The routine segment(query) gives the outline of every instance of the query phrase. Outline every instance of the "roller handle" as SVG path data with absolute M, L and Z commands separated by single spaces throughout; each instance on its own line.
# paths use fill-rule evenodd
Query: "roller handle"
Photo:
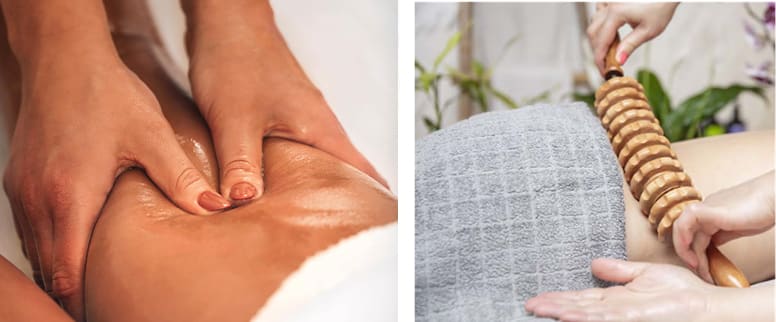
M 745 288 L 750 286 L 749 282 L 741 271 L 726 257 L 719 251 L 715 245 L 710 244 L 706 251 L 706 253 L 709 263 L 709 267 L 710 273 L 715 283 L 720 286 L 741 288 Z
M 614 77 L 623 77 L 624 73 L 620 64 L 616 56 L 618 45 L 619 47 L 620 41 L 619 35 L 617 32 L 613 41 L 610 45 L 606 55 L 604 59 L 605 69 L 605 79 L 608 80 Z

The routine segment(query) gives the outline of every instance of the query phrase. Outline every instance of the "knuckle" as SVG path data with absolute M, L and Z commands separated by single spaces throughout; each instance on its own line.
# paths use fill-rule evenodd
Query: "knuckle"
M 257 173 L 258 168 L 256 165 L 244 158 L 239 158 L 230 161 L 224 165 L 223 176 L 227 177 L 233 174 L 250 174 Z
M 57 264 L 53 269 L 51 281 L 51 289 L 50 291 L 54 297 L 61 298 L 68 298 L 75 295 L 78 289 L 77 285 L 78 285 L 77 279 L 75 273 L 65 268 L 64 266 Z
M 201 182 L 202 178 L 199 172 L 195 168 L 191 167 L 186 167 L 181 171 L 176 180 L 173 188 L 175 193 L 180 193 L 186 191 Z
M 43 186 L 44 194 L 48 200 L 49 204 L 57 206 L 54 208 L 63 211 L 55 211 L 54 214 L 65 214 L 72 204 L 73 186 L 72 177 L 60 170 L 54 170 L 47 179 L 47 183 Z M 39 197 L 28 195 L 26 202 L 35 202 L 33 201 Z

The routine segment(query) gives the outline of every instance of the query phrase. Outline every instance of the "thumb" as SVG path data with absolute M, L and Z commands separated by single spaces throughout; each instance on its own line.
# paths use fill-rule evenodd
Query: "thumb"
M 617 50 L 616 57 L 620 64 L 624 64 L 634 51 L 642 44 L 652 38 L 651 34 L 647 28 L 642 26 L 641 27 L 637 26 L 633 31 L 623 38 Z
M 259 197 L 263 194 L 264 187 L 262 177 L 262 153 L 263 139 L 261 131 L 256 131 L 257 127 L 237 123 L 226 127 L 213 126 L 213 137 L 220 170 L 220 190 L 222 194 L 236 203 L 243 203 Z
M 650 264 L 641 262 L 633 262 L 621 260 L 605 258 L 593 260 L 591 267 L 593 275 L 603 280 L 618 283 L 628 283 L 643 273 Z
M 150 178 L 177 206 L 191 213 L 203 215 L 230 207 L 231 203 L 216 192 L 207 182 L 200 171 L 193 165 L 175 139 L 172 130 L 163 135 L 162 140 L 147 140 L 143 142 L 159 142 L 155 144 L 142 146 L 144 150 L 134 154 L 139 156 L 138 161 L 143 167 Z

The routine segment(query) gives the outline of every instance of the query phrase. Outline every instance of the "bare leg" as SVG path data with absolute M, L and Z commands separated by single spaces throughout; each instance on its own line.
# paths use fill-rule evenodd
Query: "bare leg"
M 697 189 L 705 196 L 725 188 L 733 186 L 773 170 L 774 134 L 773 130 L 768 130 L 686 141 L 674 144 L 673 147 Z M 626 202 L 626 230 L 628 257 L 632 260 L 670 263 L 685 266 L 675 253 L 669 235 L 664 244 L 658 241 L 654 229 L 640 212 L 638 202 L 633 198 L 628 189 L 624 187 Z M 762 281 L 774 277 L 774 230 L 772 229 L 759 235 L 738 239 L 721 246 L 720 250 L 740 268 L 751 282 Z

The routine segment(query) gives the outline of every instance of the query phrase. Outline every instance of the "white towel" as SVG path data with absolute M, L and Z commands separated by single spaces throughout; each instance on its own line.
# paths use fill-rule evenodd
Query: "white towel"
M 271 321 L 397 321 L 397 225 L 394 223 L 370 229 L 348 238 L 329 248 L 307 259 L 299 269 L 287 278 L 252 320 L 252 322 Z

